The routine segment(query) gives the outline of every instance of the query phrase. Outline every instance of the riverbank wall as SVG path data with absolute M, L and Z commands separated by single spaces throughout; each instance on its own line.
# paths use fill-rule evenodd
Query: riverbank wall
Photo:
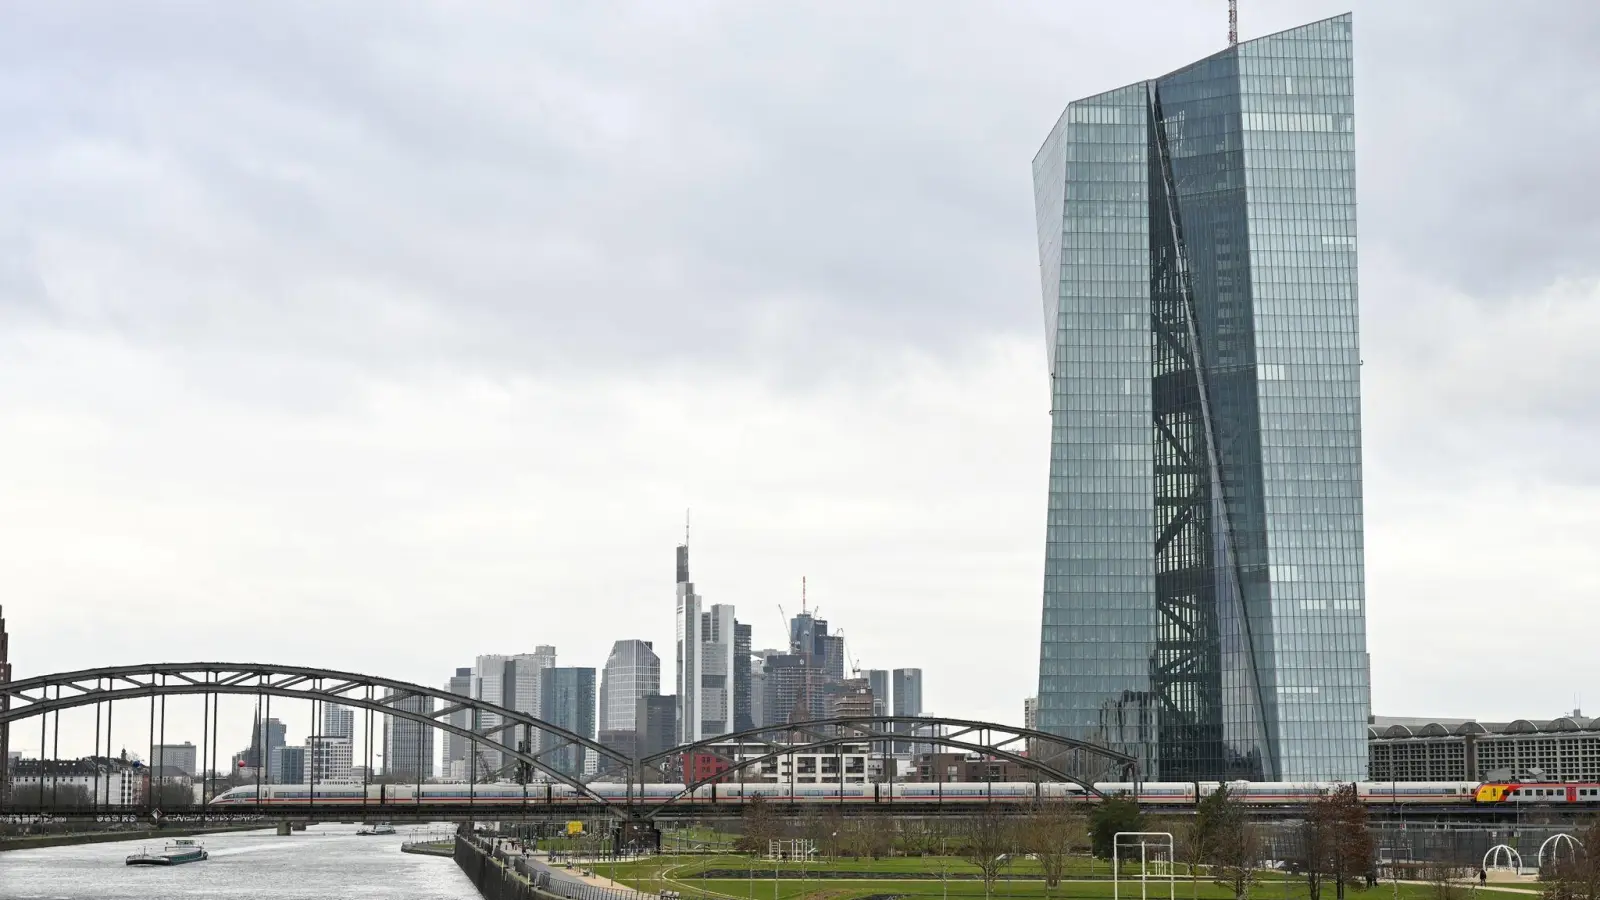
M 479 837 L 457 834 L 454 857 L 457 864 L 472 881 L 485 900 L 643 900 L 650 896 L 631 890 L 605 888 L 575 880 L 555 872 L 539 861 L 523 853 L 510 853 L 501 843 Z
M 12 850 L 34 849 L 85 844 L 124 841 L 157 840 L 222 833 L 262 830 L 271 826 L 258 824 L 221 826 L 149 829 L 136 829 L 102 832 L 67 833 L 50 835 L 26 835 L 10 837 L 0 837 L 0 852 Z

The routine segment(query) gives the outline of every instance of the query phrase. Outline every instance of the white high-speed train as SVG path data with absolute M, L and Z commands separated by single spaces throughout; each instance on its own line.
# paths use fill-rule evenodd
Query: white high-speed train
M 758 796 L 769 802 L 816 804 L 968 804 L 1052 799 L 1094 802 L 1099 799 L 1077 784 L 1053 782 L 899 782 L 858 784 L 806 784 L 730 783 L 703 785 L 686 793 L 684 784 L 634 784 L 631 796 L 636 801 L 661 803 L 682 796 L 681 802 L 739 806 Z M 214 806 L 297 805 L 312 803 L 331 806 L 394 803 L 453 805 L 477 803 L 575 806 L 596 802 L 568 785 L 554 783 L 510 784 L 369 784 L 331 784 L 305 785 L 249 785 L 230 789 L 211 800 Z M 1358 797 L 1370 804 L 1472 804 L 1478 784 L 1474 782 L 1382 783 L 1356 783 Z M 1132 796 L 1143 806 L 1192 806 L 1218 788 L 1219 782 L 1096 783 L 1095 788 L 1104 794 Z M 1302 805 L 1323 793 L 1344 787 L 1344 783 L 1297 782 L 1232 782 L 1228 789 L 1251 805 Z M 630 796 L 628 784 L 596 783 L 589 788 L 606 800 L 625 801 Z

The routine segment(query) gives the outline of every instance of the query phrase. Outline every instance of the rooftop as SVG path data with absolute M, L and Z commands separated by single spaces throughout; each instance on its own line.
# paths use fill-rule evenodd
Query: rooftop
M 1519 719 L 1506 722 L 1481 722 L 1474 719 L 1397 717 L 1373 716 L 1369 722 L 1369 739 L 1387 738 L 1440 737 L 1456 735 L 1509 735 L 1600 731 L 1600 724 L 1593 718 L 1585 717 L 1577 710 L 1570 715 L 1549 719 Z

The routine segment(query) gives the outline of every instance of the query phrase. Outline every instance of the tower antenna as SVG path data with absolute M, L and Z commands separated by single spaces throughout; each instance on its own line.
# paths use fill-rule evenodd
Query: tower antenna
M 807 612 L 807 601 L 806 580 L 806 576 L 802 576 L 802 613 L 804 616 Z
M 1228 23 L 1229 27 L 1228 36 L 1228 40 L 1229 46 L 1236 46 L 1238 42 L 1237 25 L 1237 0 L 1229 0 L 1228 7 Z
M 686 507 L 685 520 L 685 546 L 689 546 L 690 528 L 690 509 Z

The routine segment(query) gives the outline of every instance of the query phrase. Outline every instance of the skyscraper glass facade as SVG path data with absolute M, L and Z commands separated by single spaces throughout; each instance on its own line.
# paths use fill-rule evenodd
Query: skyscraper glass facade
M 1344 15 L 1238 45 L 1165 76 L 1071 103 L 1034 159 L 1041 273 L 1052 390 L 1052 443 L 1038 715 L 1040 729 L 1106 744 L 1138 756 L 1145 777 L 1167 779 L 1349 780 L 1363 777 L 1369 696 L 1363 588 L 1351 18 Z
M 556 667 L 545 670 L 541 679 L 543 720 L 549 723 L 592 739 L 596 738 L 596 674 L 594 668 L 580 667 Z M 583 774 L 588 763 L 588 748 L 576 745 L 565 745 L 544 753 L 545 759 L 557 770 L 572 776 Z

